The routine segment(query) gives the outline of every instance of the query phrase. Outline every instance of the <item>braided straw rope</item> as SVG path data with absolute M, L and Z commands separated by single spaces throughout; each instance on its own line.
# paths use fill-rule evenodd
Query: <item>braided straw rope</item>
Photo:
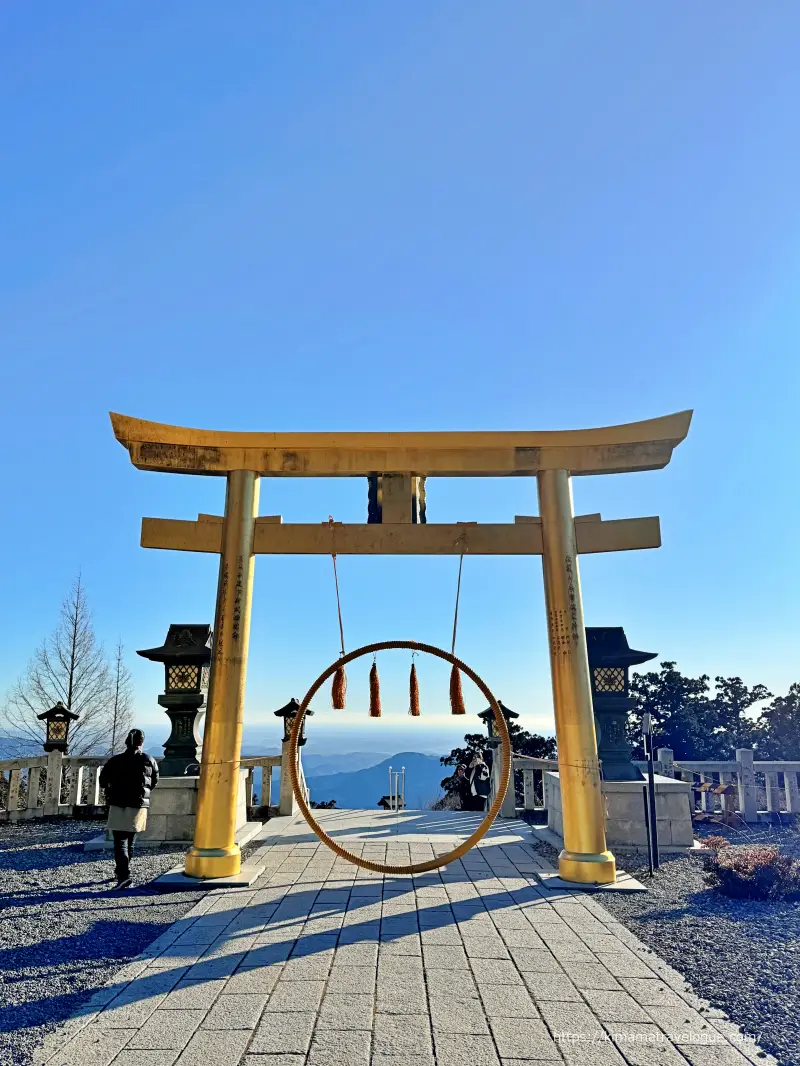
M 311 686 L 301 704 L 294 721 L 289 741 L 289 772 L 295 798 L 306 822 L 320 840 L 339 856 L 356 865 L 374 872 L 389 874 L 416 874 L 436 869 L 458 860 L 482 839 L 491 826 L 502 805 L 510 779 L 512 751 L 508 727 L 497 700 L 482 679 L 468 666 L 452 654 L 434 646 L 412 641 L 385 641 L 364 646 L 343 656 L 326 669 Z M 448 853 L 420 863 L 403 865 L 390 865 L 371 861 L 347 851 L 322 829 L 310 811 L 298 778 L 298 745 L 304 719 L 312 698 L 329 677 L 340 667 L 359 657 L 390 649 L 405 649 L 431 654 L 455 666 L 473 681 L 488 701 L 493 712 L 496 727 L 500 735 L 502 764 L 500 786 L 489 810 L 476 830 L 464 841 Z

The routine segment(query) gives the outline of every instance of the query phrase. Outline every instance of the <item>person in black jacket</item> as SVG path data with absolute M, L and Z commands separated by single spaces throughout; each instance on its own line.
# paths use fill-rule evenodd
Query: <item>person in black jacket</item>
M 469 788 L 469 809 L 475 811 L 485 811 L 488 797 L 491 791 L 491 776 L 489 768 L 482 754 L 480 752 L 475 755 L 470 764 L 468 772 Z
M 114 845 L 115 869 L 118 888 L 127 888 L 131 885 L 130 865 L 136 833 L 144 831 L 147 823 L 147 812 L 150 802 L 150 791 L 156 786 L 159 776 L 158 764 L 150 755 L 143 751 L 144 733 L 138 729 L 131 729 L 125 741 L 126 751 L 113 757 L 103 767 L 99 780 L 100 785 L 105 791 L 109 812 L 107 826 L 113 835 Z

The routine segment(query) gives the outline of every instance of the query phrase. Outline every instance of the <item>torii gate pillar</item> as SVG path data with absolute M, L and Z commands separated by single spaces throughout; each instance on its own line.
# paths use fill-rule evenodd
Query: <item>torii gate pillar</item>
M 253 543 L 259 496 L 259 477 L 252 471 L 236 470 L 228 473 L 214 630 L 213 656 L 202 755 L 194 845 L 187 855 L 184 871 L 191 876 L 205 878 L 225 877 L 240 872 L 240 850 L 235 841 L 235 828 L 254 569 Z
M 564 847 L 559 858 L 559 873 L 564 880 L 582 883 L 608 884 L 616 881 L 615 858 L 606 848 L 604 810 L 591 695 L 591 688 L 580 585 L 571 485 L 567 470 L 545 470 L 537 475 L 543 546 L 542 558 L 563 816 Z

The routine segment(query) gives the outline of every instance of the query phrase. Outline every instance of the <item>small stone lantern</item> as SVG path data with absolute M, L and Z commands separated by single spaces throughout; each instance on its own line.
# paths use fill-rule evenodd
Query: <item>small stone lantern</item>
M 630 649 L 623 627 L 586 627 L 586 634 L 599 758 L 601 762 L 603 779 L 610 781 L 641 781 L 644 777 L 631 760 L 632 748 L 627 738 L 628 713 L 634 702 L 629 696 L 629 668 L 653 659 L 658 654 Z
M 501 740 L 496 727 L 494 713 L 491 707 L 482 712 L 477 716 L 485 723 L 488 734 L 488 743 L 491 748 L 496 748 L 500 746 Z M 508 708 L 500 701 L 498 701 L 499 706 L 508 724 L 513 720 L 520 716 Z
M 284 744 L 289 741 L 292 728 L 297 714 L 300 708 L 300 705 L 296 698 L 292 698 L 285 706 L 279 709 L 274 712 L 275 716 L 283 718 L 284 732 L 282 740 Z M 306 745 L 305 728 L 305 717 L 313 716 L 314 710 L 307 710 L 302 723 L 298 747 Z
M 165 642 L 161 647 L 137 651 L 139 655 L 150 660 L 163 663 L 165 668 L 165 692 L 157 698 L 170 720 L 172 729 L 164 747 L 165 756 L 160 762 L 160 774 L 165 777 L 178 777 L 186 775 L 188 768 L 199 763 L 198 750 L 201 744 L 199 729 L 208 682 L 212 650 L 212 628 L 206 624 L 172 624 L 169 628 Z
M 68 739 L 70 724 L 79 718 L 78 714 L 65 707 L 59 700 L 54 707 L 37 715 L 37 719 L 46 721 L 46 738 L 43 747 L 46 752 L 59 751 L 65 756 L 68 751 Z

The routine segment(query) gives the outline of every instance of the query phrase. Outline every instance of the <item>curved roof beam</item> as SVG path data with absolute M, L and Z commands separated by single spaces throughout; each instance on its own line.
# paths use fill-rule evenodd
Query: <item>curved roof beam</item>
M 294 433 L 206 431 L 146 421 L 115 413 L 110 415 L 116 439 L 129 451 L 132 463 L 139 469 L 190 474 L 221 475 L 236 469 L 253 470 L 263 476 L 360 476 L 395 473 L 434 476 L 531 476 L 545 469 L 566 469 L 575 475 L 612 473 L 657 469 L 668 465 L 674 448 L 687 436 L 693 411 L 685 411 L 663 417 L 611 427 L 566 431 L 344 432 Z

